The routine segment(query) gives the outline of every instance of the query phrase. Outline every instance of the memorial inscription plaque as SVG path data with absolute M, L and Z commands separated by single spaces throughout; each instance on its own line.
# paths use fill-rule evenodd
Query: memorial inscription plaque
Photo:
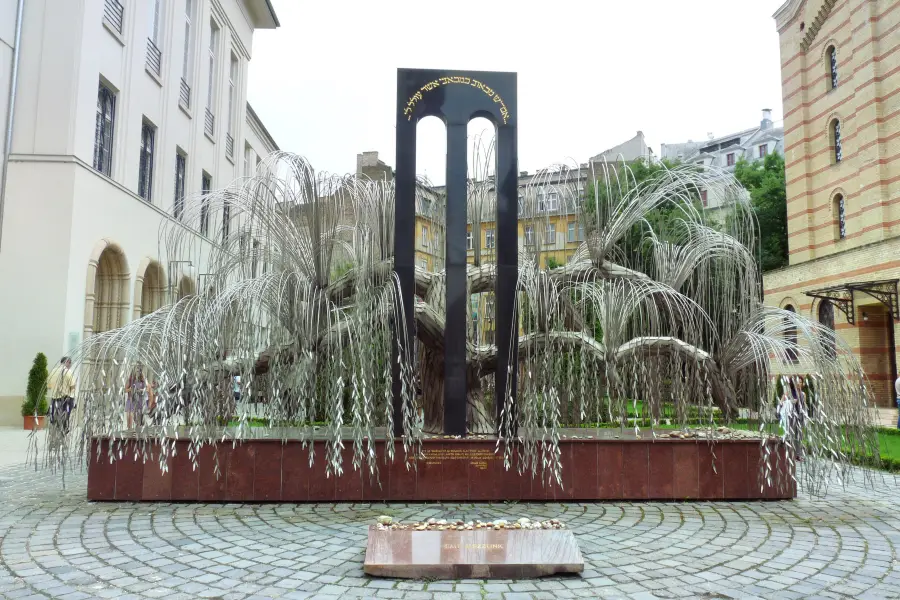
M 570 530 L 526 530 L 522 529 L 425 531 L 380 529 L 371 525 L 368 535 L 364 571 L 369 575 L 398 578 L 479 579 L 497 578 L 504 579 L 532 578 L 561 573 L 581 573 L 584 569 L 584 561 L 574 536 Z

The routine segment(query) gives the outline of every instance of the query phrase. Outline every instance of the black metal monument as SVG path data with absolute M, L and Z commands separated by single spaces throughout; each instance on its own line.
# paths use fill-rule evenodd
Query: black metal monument
M 412 349 L 415 333 L 415 248 L 416 136 L 418 120 L 435 115 L 445 123 L 447 136 L 446 174 L 446 304 L 444 392 L 444 434 L 466 435 L 466 406 L 467 261 L 466 240 L 467 218 L 467 125 L 472 118 L 485 117 L 496 126 L 496 182 L 497 274 L 495 286 L 497 365 L 495 376 L 495 404 L 498 420 L 508 388 L 515 395 L 517 370 L 507 368 L 516 364 L 517 345 L 511 343 L 518 326 L 515 303 L 518 270 L 517 253 L 517 151 L 516 105 L 517 77 L 515 73 L 418 69 L 398 69 L 397 92 L 395 203 L 396 208 L 394 262 L 400 284 L 408 347 Z M 402 434 L 400 371 L 397 360 L 398 345 L 395 338 L 393 368 L 393 405 L 395 434 Z M 395 328 L 395 335 L 402 335 L 401 328 Z

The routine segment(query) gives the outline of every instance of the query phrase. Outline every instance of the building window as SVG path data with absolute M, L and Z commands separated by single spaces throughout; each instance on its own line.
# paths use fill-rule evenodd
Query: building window
M 421 245 L 424 249 L 429 247 L 429 236 L 428 227 L 422 224 L 421 231 Z
M 494 249 L 496 246 L 496 240 L 495 229 L 491 228 L 492 229 L 486 229 L 485 234 L 485 248 L 490 249 Z
M 226 137 L 226 155 L 233 160 L 234 152 L 234 140 L 235 122 L 236 118 L 235 114 L 236 100 L 236 85 L 238 74 L 239 61 L 232 52 L 229 71 L 228 94 L 228 119 Z
M 473 250 L 473 233 L 471 230 L 467 230 L 466 241 L 466 249 L 469 250 Z
M 834 157 L 834 164 L 840 163 L 842 160 L 842 152 L 841 129 L 840 121 L 836 119 L 832 121 L 831 130 L 831 135 L 834 151 L 833 159 Z
M 208 91 L 205 124 L 205 132 L 210 136 L 214 136 L 215 126 L 215 111 L 217 80 L 217 57 L 219 33 L 219 28 L 212 19 L 210 22 L 210 38 L 208 52 Z
M 161 53 L 160 49 L 161 43 L 161 9 L 162 0 L 151 0 L 151 30 L 148 39 L 146 61 L 146 65 L 149 70 L 159 76 L 161 75 Z
M 179 104 L 186 109 L 190 109 L 191 103 L 191 90 L 190 83 L 192 80 L 193 56 L 192 52 L 193 44 L 193 33 L 192 20 L 194 0 L 185 0 L 184 32 L 183 67 L 179 100 Z
M 142 125 L 141 136 L 139 171 L 138 194 L 148 202 L 152 202 L 152 181 L 154 165 L 155 138 L 156 128 L 151 124 L 145 121 Z
M 150 39 L 158 46 L 161 41 L 161 34 L 162 0 L 151 0 L 151 18 L 152 26 Z
M 252 250 L 253 256 L 251 270 L 251 277 L 255 278 L 257 276 L 258 268 L 258 263 L 260 251 L 260 243 L 258 240 L 254 240 L 252 244 Z
M 734 166 L 735 164 L 735 154 L 733 153 L 728 153 L 726 156 L 726 165 L 729 166 Z
M 116 97 L 114 92 L 101 82 L 99 85 L 96 120 L 94 159 L 93 165 L 96 170 L 107 176 L 111 176 L 111 166 L 115 120 L 115 109 Z
M 538 212 L 549 212 L 558 210 L 559 198 L 558 192 L 540 192 L 538 199 Z
M 420 259 L 418 260 L 417 261 L 417 267 L 423 271 L 427 271 L 427 261 L 424 259 Z
M 244 177 L 250 177 L 252 150 L 251 146 L 249 144 L 245 145 L 244 158 Z
M 212 187 L 211 176 L 207 173 L 203 171 L 201 183 L 201 190 L 202 196 L 201 201 L 200 224 L 200 231 L 203 235 L 208 236 L 209 230 L 210 213 L 209 208 L 210 201 L 209 196 Z
M 490 321 L 494 320 L 495 314 L 495 299 L 493 294 L 489 294 L 486 300 L 485 307 L 485 320 Z
M 173 214 L 176 219 L 181 219 L 184 213 L 185 197 L 186 158 L 183 153 L 177 151 L 176 156 L 175 185 Z
M 768 146 L 767 144 L 763 144 L 758 147 L 758 149 L 759 155 L 758 153 L 759 158 L 765 158 L 766 155 L 767 157 L 768 151 Z
M 222 244 L 226 243 L 230 235 L 231 206 L 229 201 L 227 198 L 223 201 L 222 222 Z
M 787 343 L 786 354 L 788 362 L 792 364 L 797 364 L 799 360 L 797 349 L 798 338 L 797 329 L 793 321 L 790 317 L 785 317 L 785 338 Z M 795 308 L 791 305 L 786 305 L 785 310 L 791 313 L 796 313 Z
M 529 246 L 535 244 L 534 235 L 534 227 L 531 225 L 526 225 L 524 228 L 524 245 Z
M 524 213 L 525 201 L 525 197 L 523 193 L 519 193 L 518 196 L 517 203 L 518 201 L 518 215 L 521 215 L 520 216 Z
M 568 224 L 567 241 L 571 243 L 579 242 L 584 240 L 585 232 L 584 225 L 575 221 L 570 221 Z
M 556 227 L 555 223 L 547 223 L 546 226 L 544 236 L 544 242 L 548 245 L 556 243 Z
M 831 301 L 824 299 L 820 302 L 818 313 L 819 322 L 833 332 L 835 328 L 834 311 L 834 307 Z M 826 350 L 832 357 L 836 355 L 835 340 L 833 334 L 825 336 L 824 343 Z
M 833 204 L 834 202 L 835 227 L 836 239 L 845 239 L 846 235 L 845 210 L 845 204 L 843 196 L 841 194 L 837 194 L 834 199 Z
M 836 46 L 830 46 L 827 51 L 829 89 L 834 89 L 838 87 L 838 74 L 837 63 Z
M 700 190 L 700 196 L 703 208 L 704 207 L 708 207 L 708 190 L 704 189 Z

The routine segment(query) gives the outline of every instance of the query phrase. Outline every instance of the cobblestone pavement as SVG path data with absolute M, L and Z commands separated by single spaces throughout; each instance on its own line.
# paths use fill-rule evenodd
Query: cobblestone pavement
M 633 503 L 486 505 L 329 505 L 243 505 L 87 503 L 84 475 L 70 476 L 63 492 L 57 476 L 16 466 L 0 468 L 0 598 L 167 598 L 351 598 L 569 598 L 573 597 L 664 598 L 900 598 L 900 571 L 897 560 L 900 532 L 896 481 L 887 479 L 877 490 L 860 487 L 830 493 L 827 499 L 772 503 Z M 506 516 L 561 517 L 576 533 L 587 564 L 583 575 L 524 581 L 398 581 L 367 578 L 362 571 L 366 525 L 384 513 L 406 520 L 440 516 L 470 519 Z

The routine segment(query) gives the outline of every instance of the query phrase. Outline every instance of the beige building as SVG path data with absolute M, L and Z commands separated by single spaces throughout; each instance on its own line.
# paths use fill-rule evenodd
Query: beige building
M 146 0 L 138 3 L 119 0 L 26 0 L 20 13 L 17 2 L 0 1 L 0 116 L 9 127 L 10 152 L 0 157 L 3 176 L 0 196 L 0 425 L 22 424 L 19 411 L 31 362 L 38 351 L 54 362 L 91 335 L 118 327 L 200 287 L 211 247 L 240 233 L 241 217 L 222 210 L 200 212 L 200 193 L 221 188 L 255 169 L 260 157 L 278 149 L 273 138 L 247 103 L 247 83 L 254 33 L 279 26 L 268 0 Z M 182 227 L 190 233 L 196 251 L 192 257 L 167 256 L 158 232 L 163 224 Z M 18 79 L 11 78 L 8 65 L 17 66 Z M 21 20 L 21 36 L 13 25 Z
M 834 327 L 858 355 L 871 383 L 878 404 L 892 406 L 892 382 L 897 372 L 897 282 L 900 277 L 900 0 L 789 0 L 774 14 L 780 38 L 790 266 L 764 275 L 766 303 L 797 311 Z

